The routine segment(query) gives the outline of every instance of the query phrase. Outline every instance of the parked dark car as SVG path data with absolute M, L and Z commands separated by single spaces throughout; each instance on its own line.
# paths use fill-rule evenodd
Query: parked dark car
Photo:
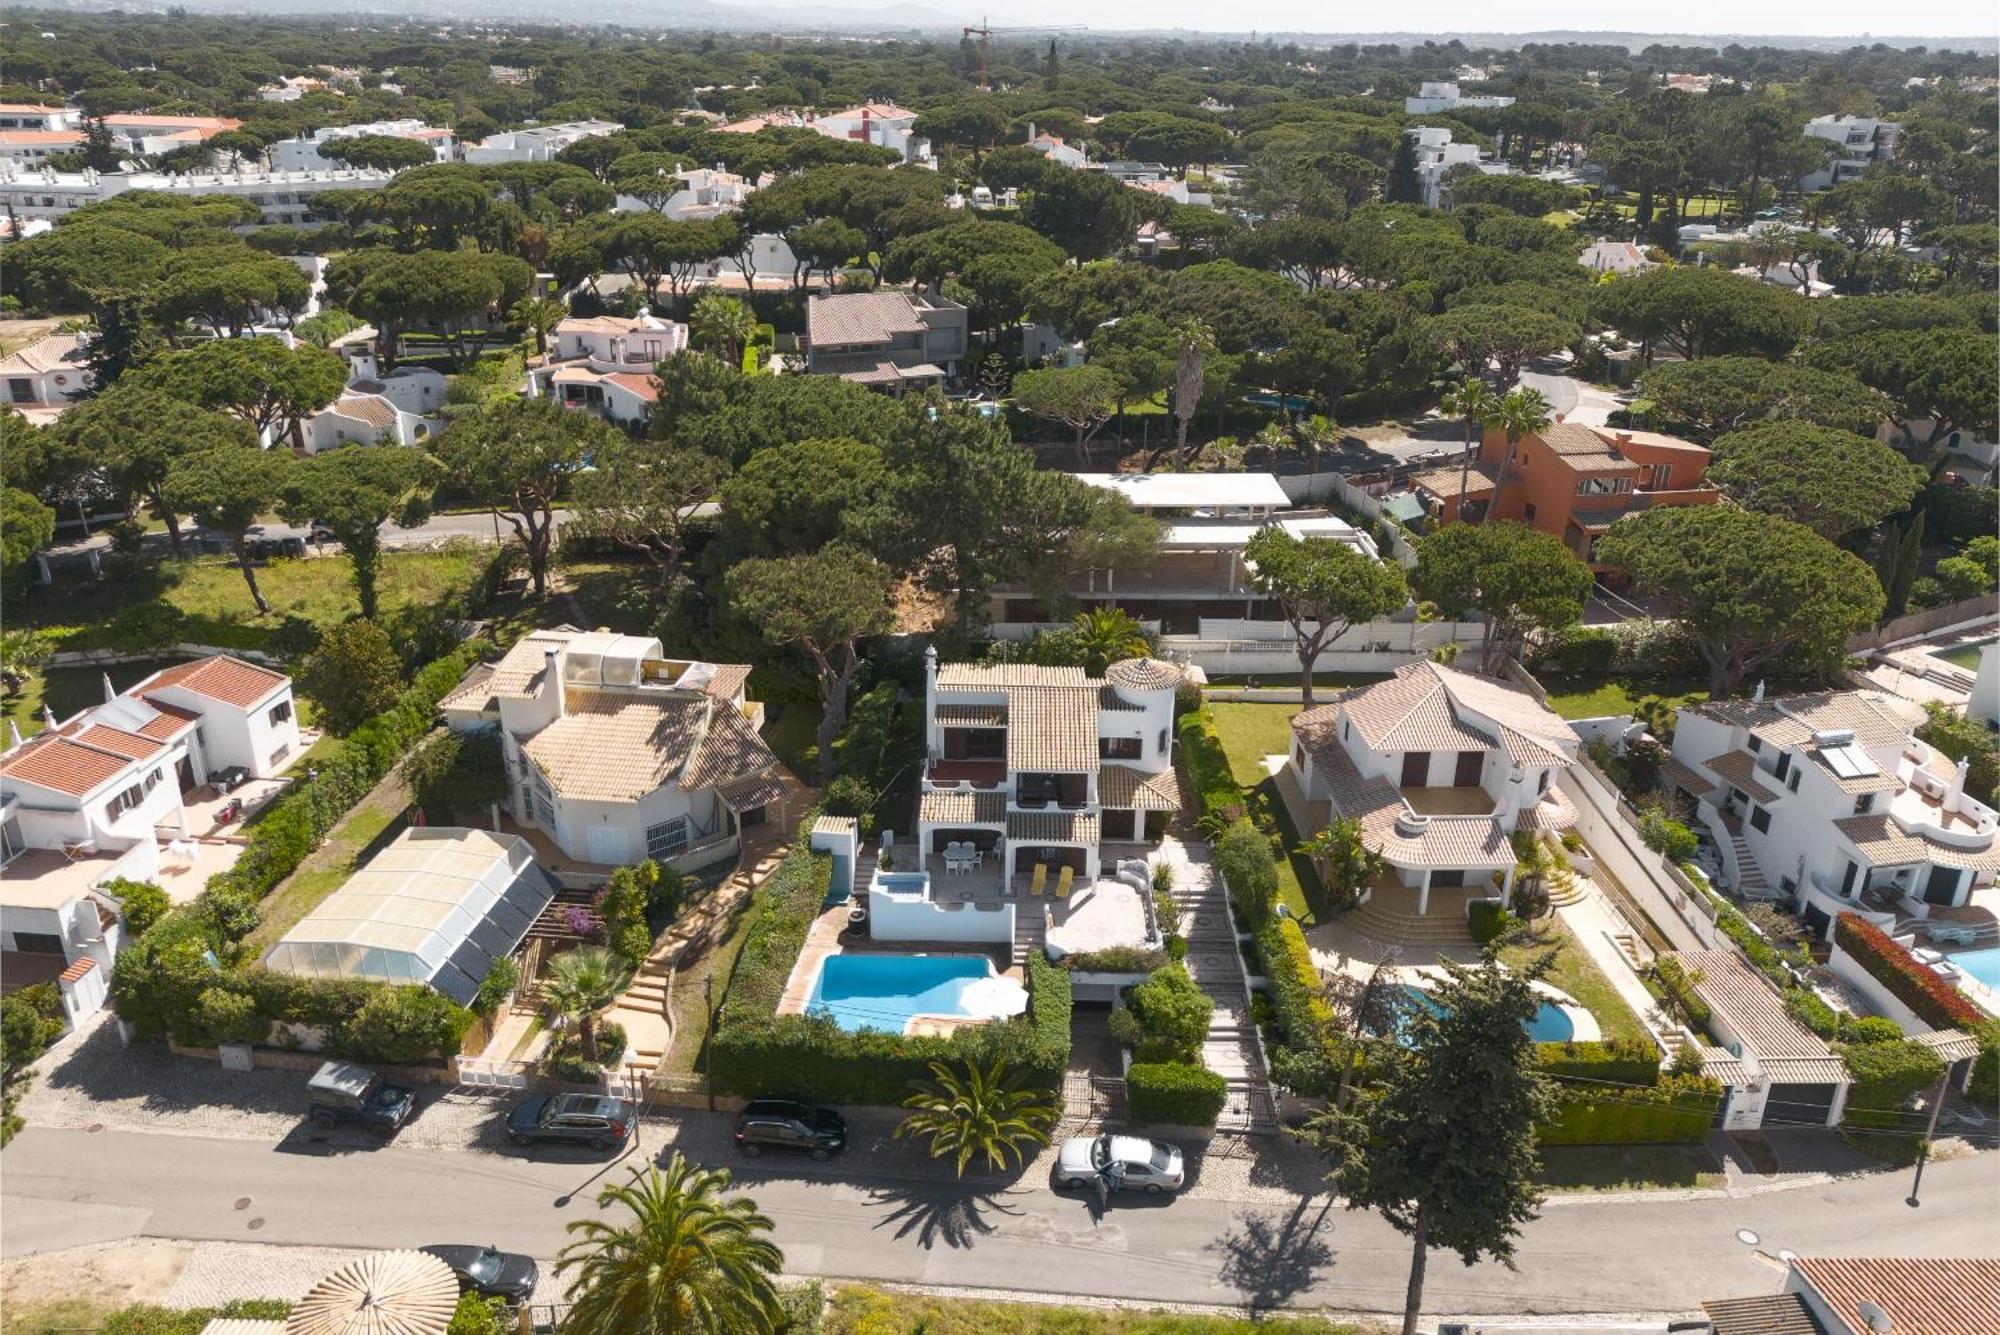
M 314 1126 L 327 1130 L 346 1123 L 359 1124 L 384 1140 L 394 1135 L 414 1115 L 415 1093 L 408 1087 L 387 1083 L 373 1070 L 353 1063 L 330 1061 L 323 1063 L 308 1081 L 308 1118 Z
M 539 1280 L 538 1262 L 526 1255 L 504 1252 L 490 1246 L 462 1245 L 434 1245 L 423 1247 L 422 1251 L 444 1262 L 456 1275 L 462 1291 L 485 1297 L 499 1297 L 516 1306 L 526 1303 L 532 1296 Z
M 524 1146 L 536 1143 L 581 1144 L 600 1151 L 623 1145 L 631 1131 L 635 1114 L 630 1103 L 624 1099 L 586 1094 L 534 1095 L 515 1105 L 508 1118 L 508 1136 L 515 1145 Z
M 844 1149 L 847 1139 L 847 1127 L 843 1118 L 831 1108 L 786 1100 L 756 1099 L 748 1103 L 739 1115 L 733 1136 L 734 1142 L 744 1155 L 755 1158 L 768 1148 L 809 1153 L 814 1159 L 824 1161 Z

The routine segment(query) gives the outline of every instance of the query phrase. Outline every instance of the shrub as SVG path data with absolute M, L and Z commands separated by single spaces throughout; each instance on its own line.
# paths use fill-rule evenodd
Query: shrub
M 427 987 L 416 985 L 378 986 L 334 1036 L 334 1047 L 361 1060 L 401 1064 L 417 1063 L 434 1055 L 456 1053 L 470 1022 L 470 1013 Z
M 1967 1095 L 1981 1106 L 1990 1108 L 2000 1103 L 2000 1022 L 1986 1025 L 1981 1034 L 1981 1048 L 1973 1064 L 1966 1089 Z
M 1269 840 L 1248 819 L 1239 819 L 1229 827 L 1215 846 L 1214 863 L 1216 870 L 1224 879 L 1233 908 L 1242 922 L 1254 930 L 1269 917 L 1278 892 L 1277 871 Z
M 1794 986 L 1784 990 L 1786 1007 L 1794 1019 L 1823 1039 L 1832 1039 L 1840 1033 L 1842 1019 L 1835 1010 L 1811 991 L 1801 986 Z
M 1605 1085 L 1652 1086 L 1658 1082 L 1660 1071 L 1658 1050 L 1649 1042 L 1633 1039 L 1599 1041 L 1544 1042 L 1537 1045 L 1538 1062 L 1542 1071 L 1553 1078 L 1570 1079 Z
M 862 836 L 872 836 L 875 830 L 875 808 L 881 797 L 864 777 L 857 774 L 840 774 L 827 786 L 822 808 L 828 815 L 857 817 Z
M 1489 901 L 1476 901 L 1470 906 L 1468 924 L 1471 935 L 1477 944 L 1486 945 L 1515 929 L 1521 925 L 1502 905 Z
M 1256 943 L 1279 1045 L 1272 1055 L 1273 1079 L 1287 1088 L 1303 1096 L 1323 1095 L 1334 1086 L 1336 1024 L 1333 1012 L 1321 990 L 1319 974 L 1299 924 L 1289 917 L 1273 917 L 1257 932 Z
M 116 878 L 102 884 L 99 888 L 120 902 L 129 939 L 134 939 L 143 934 L 171 909 L 171 902 L 165 891 L 156 884 Z
M 1242 814 L 1244 802 L 1242 789 L 1231 772 L 1226 753 L 1206 708 L 1187 713 L 1178 725 L 1179 759 L 1199 799 L 1203 816 L 1214 816 L 1225 822 L 1233 821 Z
M 506 1300 L 502 1298 L 487 1298 L 469 1292 L 461 1295 L 446 1330 L 446 1335 L 508 1335 L 514 1328 L 514 1322 Z
M 1879 1016 L 1844 1017 L 1838 1027 L 1838 1037 L 1843 1043 L 1863 1045 L 1901 1041 L 1904 1037 L 1902 1027 L 1890 1018 Z
M 357 619 L 325 630 L 317 647 L 302 662 L 298 676 L 299 689 L 318 706 L 320 719 L 335 735 L 345 735 L 394 704 L 400 689 L 401 662 L 386 632 L 371 620 Z
M 1134 1122 L 1186 1126 L 1213 1126 L 1228 1100 L 1225 1078 L 1200 1066 L 1175 1062 L 1149 1062 L 1133 1064 L 1125 1074 L 1129 1113 Z
M 1648 972 L 1662 995 L 1662 1006 L 1671 1015 L 1698 1031 L 1707 1028 L 1711 1015 L 1710 1008 L 1697 992 L 1696 977 L 1687 970 L 1676 956 L 1664 953 L 1654 961 Z
M 518 987 L 521 967 L 513 957 L 507 956 L 495 960 L 480 985 L 471 1008 L 476 1014 L 490 1017 L 509 1001 Z
M 1853 913 L 1842 913 L 1835 919 L 1834 942 L 1925 1023 L 1936 1029 L 1957 1028 L 1976 1030 L 1987 1022 L 1984 1013 L 1875 925 Z
M 1722 1100 L 1722 1086 L 1716 1081 L 1695 1075 L 1666 1075 L 1649 1087 L 1612 1089 L 1577 1087 L 1566 1089 L 1554 1114 L 1536 1129 L 1540 1144 L 1600 1144 L 1701 1143 L 1706 1137 Z
M 1619 641 L 1608 631 L 1601 628 L 1576 626 L 1567 629 L 1554 636 L 1534 658 L 1535 671 L 1561 675 L 1608 674 L 1615 669 L 1619 654 Z
M 1131 990 L 1128 1008 L 1114 1013 L 1113 1019 L 1130 1018 L 1120 1024 L 1132 1037 L 1120 1036 L 1122 1042 L 1165 1060 L 1187 1060 L 1195 1056 L 1207 1034 L 1214 1009 L 1214 1000 L 1202 992 L 1183 966 L 1169 963 Z
M 231 991 L 219 986 L 203 990 L 197 1001 L 197 1023 L 209 1041 L 219 1044 L 252 1044 L 262 1041 L 269 1032 L 270 1022 L 258 1014 L 255 999 L 246 993 Z
M 1893 1042 L 1838 1043 L 1836 1047 L 1854 1080 L 1845 1106 L 1844 1121 L 1857 1126 L 1907 1130 L 1904 1110 L 1914 1094 L 1935 1086 L 1946 1070 L 1942 1059 L 1924 1045 L 1908 1039 Z
M 636 865 L 617 868 L 597 897 L 595 907 L 602 920 L 605 941 L 613 952 L 635 969 L 646 960 L 652 949 L 653 937 L 649 924 L 651 892 L 658 875 L 658 863 L 644 861 Z
M 1699 844 L 1694 833 L 1684 824 L 1674 818 L 1658 805 L 1649 805 L 1643 809 L 1639 830 L 1643 842 L 1671 862 L 1680 863 L 1692 857 Z
M 1149 974 L 1167 961 L 1168 952 L 1136 946 L 1114 946 L 1099 950 L 1064 954 L 1057 966 L 1068 972 L 1091 972 L 1121 974 Z

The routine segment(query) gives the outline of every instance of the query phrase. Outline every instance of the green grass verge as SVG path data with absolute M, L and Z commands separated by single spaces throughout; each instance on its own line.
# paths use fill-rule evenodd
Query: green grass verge
M 266 896 L 260 904 L 258 925 L 244 940 L 246 958 L 256 959 L 347 880 L 359 863 L 378 849 L 400 824 L 409 802 L 409 793 L 401 778 L 394 773 L 379 784 L 334 827 L 324 844 Z
M 114 619 L 127 610 L 159 601 L 178 609 L 186 620 L 181 632 L 185 640 L 231 648 L 259 648 L 287 616 L 299 616 L 322 626 L 341 622 L 357 612 L 350 559 L 340 556 L 274 561 L 256 571 L 259 586 L 273 611 L 259 615 L 238 566 L 219 557 L 166 561 L 110 580 L 38 588 L 0 608 L 0 618 L 11 627 L 32 627 L 49 632 L 63 651 L 115 646 Z M 386 612 L 413 605 L 431 606 L 470 586 L 483 557 L 476 548 L 457 551 L 385 553 L 378 584 L 382 609 Z
M 1540 1150 L 1543 1167 L 1540 1183 L 1550 1191 L 1567 1193 L 1656 1189 L 1717 1188 L 1724 1185 L 1725 1178 L 1720 1165 L 1704 1147 L 1691 1145 L 1630 1145 L 1622 1146 L 1548 1146 Z
M 1294 828 L 1289 812 L 1263 768 L 1263 756 L 1288 752 L 1290 745 L 1289 719 L 1301 708 L 1296 704 L 1213 702 L 1208 707 L 1234 779 L 1246 789 L 1266 796 L 1288 853 L 1277 865 L 1279 896 L 1290 912 L 1308 925 L 1318 920 L 1324 899 L 1310 860 L 1295 851 L 1303 836 Z
M 1598 1021 L 1604 1040 L 1629 1039 L 1643 1043 L 1649 1040 L 1642 1022 L 1558 917 L 1553 917 L 1536 924 L 1530 936 L 1502 945 L 1498 956 L 1510 968 L 1522 969 L 1553 947 L 1558 952 L 1551 968 L 1543 976 L 1544 981 L 1568 994 L 1592 1013 Z
M 819 705 L 802 702 L 793 702 L 774 708 L 775 717 L 768 721 L 763 731 L 766 743 L 791 772 L 809 782 L 816 782 L 819 775 L 817 733 L 823 714 Z
M 1706 700 L 1708 695 L 1705 685 L 1678 678 L 1558 679 L 1544 679 L 1548 694 L 1548 707 L 1567 720 L 1631 714 L 1644 697 L 1657 696 L 1667 699 L 1675 708 Z
M 1242 1317 L 1077 1307 L 938 1297 L 883 1291 L 845 1284 L 834 1294 L 825 1327 L 827 1335 L 901 1335 L 919 1330 L 927 1335 L 1250 1335 L 1257 1331 L 1278 1330 L 1300 1335 L 1361 1335 L 1370 1328 L 1316 1318 Z
M 1208 679 L 1208 688 L 1297 688 L 1300 682 L 1297 673 L 1211 675 Z M 1387 674 L 1375 673 L 1332 673 L 1314 673 L 1313 680 L 1315 689 L 1332 691 L 1383 680 Z

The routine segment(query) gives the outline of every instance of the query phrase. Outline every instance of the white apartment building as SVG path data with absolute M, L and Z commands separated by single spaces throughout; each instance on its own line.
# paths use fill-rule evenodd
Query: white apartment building
M 1443 179 L 1446 172 L 1458 165 L 1480 166 L 1480 148 L 1474 144 L 1453 143 L 1451 129 L 1443 127 L 1409 127 L 1404 132 L 1406 137 L 1415 140 L 1416 169 L 1422 193 L 1422 202 L 1429 207 L 1441 207 L 1443 196 Z
M 0 103 L 0 131 L 19 130 L 45 130 L 50 131 L 81 130 L 82 114 L 77 108 L 52 106 L 30 103 Z
M 894 104 L 871 102 L 817 117 L 809 123 L 811 128 L 827 137 L 860 142 L 895 151 L 908 164 L 935 166 L 935 160 L 929 140 L 916 136 L 913 128 L 919 114 Z
M 658 205 L 631 195 L 618 194 L 614 207 L 617 211 L 634 212 L 656 211 L 673 220 L 707 220 L 738 210 L 746 198 L 758 188 L 759 183 L 726 171 L 721 166 L 686 169 L 677 166 L 672 175 L 677 188 Z
M 260 207 L 262 224 L 317 225 L 310 209 L 312 196 L 324 190 L 377 189 L 393 178 L 394 172 L 348 169 L 321 171 L 271 172 L 245 169 L 197 174 L 65 172 L 20 167 L 0 160 L 0 214 L 10 210 L 21 220 L 58 219 L 77 209 L 132 190 L 149 190 L 167 194 L 232 195 L 248 199 Z
M 625 128 L 621 123 L 588 120 L 533 127 L 498 133 L 464 149 L 463 156 L 467 163 L 482 164 L 553 160 L 564 149 L 581 140 L 618 133 Z
M 1520 686 L 1423 660 L 1399 669 L 1392 678 L 1339 693 L 1332 702 L 1293 716 L 1286 771 L 1305 801 L 1312 834 L 1336 815 L 1358 822 L 1366 845 L 1383 856 L 1390 870 L 1360 897 L 1404 916 L 1429 914 L 1435 900 L 1443 913 L 1463 917 L 1477 900 L 1507 901 L 1518 861 L 1510 839 L 1517 830 L 1556 834 L 1576 824 L 1577 810 L 1556 784 L 1580 752 L 1580 741 L 1567 723 Z
M 412 140 L 428 147 L 437 162 L 451 162 L 456 145 L 450 129 L 429 126 L 420 119 L 405 118 L 396 120 L 322 127 L 309 134 L 271 144 L 268 153 L 271 170 L 283 172 L 331 170 L 342 165 L 321 155 L 321 147 L 338 138 L 387 137 Z
M 1803 134 L 1829 144 L 1827 163 L 1800 178 L 1799 187 L 1806 190 L 1821 190 L 1858 177 L 1871 165 L 1894 159 L 1901 130 L 1900 124 L 1871 118 L 1827 114 L 1813 118 L 1806 123 Z
M 1427 81 L 1422 83 L 1418 95 L 1404 98 L 1405 114 L 1432 114 L 1459 109 L 1498 109 L 1513 105 L 1516 99 L 1510 96 L 1482 95 L 1469 96 L 1462 94 L 1458 83 Z
M 785 795 L 779 764 L 758 733 L 763 707 L 744 698 L 749 666 L 667 659 L 658 639 L 565 629 L 536 631 L 520 640 L 498 664 L 476 666 L 439 706 L 448 725 L 459 731 L 498 729 L 511 782 L 508 808 L 517 824 L 545 833 L 566 858 L 602 868 L 627 864 L 643 857 L 684 866 L 703 866 L 734 854 L 742 824 L 760 822 Z
M 103 117 L 103 124 L 120 146 L 141 156 L 152 156 L 205 141 L 224 131 L 240 129 L 243 122 L 232 118 L 189 115 L 167 115 L 140 113 L 117 113 Z
M 570 317 L 555 325 L 549 354 L 531 359 L 522 392 L 528 398 L 553 397 L 566 406 L 591 412 L 622 425 L 643 421 L 657 400 L 658 388 L 652 373 L 660 362 L 687 349 L 689 333 L 687 325 L 649 315 L 633 317 Z
M 1953 762 L 1913 734 L 1925 715 L 1898 697 L 1875 691 L 1830 691 L 1765 700 L 1760 690 L 1752 700 L 1706 702 L 1681 709 L 1663 784 L 1693 803 L 1698 821 L 1714 837 L 1723 880 L 1745 898 L 1787 899 L 1822 932 L 1841 911 L 1857 911 L 1881 924 L 1927 918 L 1934 910 L 1962 907 L 2000 871 L 2000 815 L 1965 791 L 1966 764 Z

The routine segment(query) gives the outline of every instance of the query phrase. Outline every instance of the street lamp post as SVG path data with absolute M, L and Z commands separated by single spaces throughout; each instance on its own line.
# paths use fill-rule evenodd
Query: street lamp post
M 1948 1061 L 1932 1100 L 1926 1133 L 1918 1148 L 1918 1154 L 1911 1192 L 1905 1203 L 1913 1209 L 1920 1205 L 1919 1195 L 1921 1182 L 1931 1143 L 1934 1137 L 1950 1076 L 1950 1064 Z

